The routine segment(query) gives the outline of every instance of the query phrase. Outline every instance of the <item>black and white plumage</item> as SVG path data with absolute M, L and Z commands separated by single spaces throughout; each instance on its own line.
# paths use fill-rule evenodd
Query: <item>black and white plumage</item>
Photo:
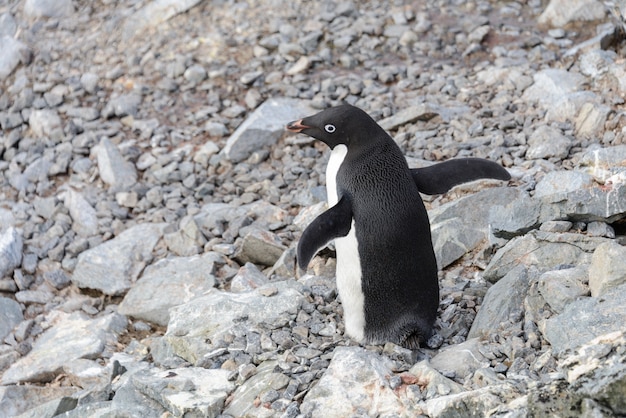
M 420 193 L 432 194 L 443 193 L 457 184 L 485 177 L 509 180 L 508 172 L 495 163 L 480 159 L 456 159 L 424 168 L 411 170 L 396 143 L 371 117 L 357 107 L 342 105 L 288 124 L 287 129 L 293 132 L 300 132 L 322 141 L 332 149 L 326 173 L 327 190 L 329 209 L 314 220 L 305 230 L 298 244 L 297 255 L 299 268 L 305 269 L 316 252 L 334 239 L 337 255 L 337 288 L 343 306 L 346 334 L 362 343 L 375 344 L 391 342 L 414 349 L 431 336 L 439 302 L 439 289 L 437 277 L 437 265 L 432 245 L 429 221 Z

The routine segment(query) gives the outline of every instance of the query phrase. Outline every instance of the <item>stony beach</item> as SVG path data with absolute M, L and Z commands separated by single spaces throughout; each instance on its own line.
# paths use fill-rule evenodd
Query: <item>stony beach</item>
M 0 3 L 0 415 L 14 417 L 535 417 L 626 416 L 626 78 L 625 3 L 590 0 L 501 2 L 482 0 L 296 2 L 216 0 L 75 1 L 17 0 Z M 333 245 L 316 256 L 305 274 L 296 274 L 295 245 L 306 226 L 326 208 L 325 171 L 329 149 L 308 137 L 284 132 L 286 123 L 342 102 L 363 108 L 393 136 L 413 168 L 457 157 L 479 157 L 498 162 L 512 174 L 512 181 L 482 180 L 458 186 L 445 195 L 425 196 L 440 273 L 441 302 L 431 346 L 412 351 L 395 345 L 361 346 L 345 336 L 342 306 L 337 296 Z

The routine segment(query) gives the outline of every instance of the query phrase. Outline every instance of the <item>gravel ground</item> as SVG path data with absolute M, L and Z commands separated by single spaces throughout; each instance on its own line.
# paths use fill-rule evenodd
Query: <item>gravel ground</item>
M 440 0 L 429 2 L 295 2 L 189 1 L 159 9 L 166 2 L 105 0 L 94 2 L 10 1 L 0 5 L 0 127 L 0 311 L 8 326 L 0 326 L 1 403 L 15 416 L 49 400 L 74 399 L 72 409 L 96 402 L 121 402 L 131 415 L 192 412 L 163 396 L 155 366 L 181 376 L 189 366 L 225 375 L 196 373 L 192 385 L 219 388 L 201 398 L 217 397 L 203 415 L 314 416 L 326 407 L 315 388 L 333 388 L 332 375 L 341 376 L 340 357 L 390 370 L 389 390 L 420 386 L 412 401 L 388 407 L 399 415 L 437 415 L 434 400 L 506 381 L 507 392 L 476 396 L 489 411 L 524 393 L 528 387 L 557 379 L 558 364 L 573 365 L 559 355 L 546 318 L 531 312 L 533 287 L 547 286 L 540 275 L 557 267 L 525 271 L 524 295 L 496 333 L 479 333 L 478 316 L 495 281 L 494 254 L 520 237 L 561 243 L 545 234 L 584 230 L 585 253 L 558 266 L 595 265 L 591 255 L 604 240 L 617 241 L 616 258 L 623 247 L 625 210 L 618 194 L 615 211 L 594 194 L 580 198 L 589 206 L 606 204 L 606 215 L 546 216 L 492 234 L 490 223 L 525 222 L 536 207 L 528 202 L 553 187 L 623 184 L 626 137 L 624 42 L 613 32 L 620 24 L 593 1 L 582 2 L 590 21 L 555 22 L 568 16 L 567 6 L 551 15 L 546 1 L 513 2 Z M 333 251 L 322 252 L 304 277 L 293 280 L 293 250 L 304 226 L 324 207 L 327 152 L 323 144 L 279 131 L 287 121 L 345 101 L 363 108 L 393 134 L 412 167 L 469 155 L 502 163 L 514 177 L 510 183 L 482 182 L 460 187 L 443 196 L 424 196 L 436 239 L 464 242 L 458 254 L 439 246 L 441 298 L 436 346 L 414 352 L 390 345 L 361 349 L 343 335 L 342 307 L 336 296 Z M 53 366 L 36 356 L 45 344 L 60 345 L 56 337 L 73 342 L 54 356 L 68 361 Z M 219 332 L 203 342 L 182 340 L 208 324 L 212 315 Z M 602 175 L 588 159 L 600 148 L 609 149 Z M 232 148 L 249 122 L 248 150 L 236 155 Z M 130 377 L 143 394 L 156 393 L 150 402 L 129 393 Z M 70 337 L 101 329 L 85 347 Z M 88 367 L 99 367 L 101 379 L 94 383 L 85 377 Z M 465 225 L 448 224 L 454 210 L 462 211 Z M 158 311 L 142 307 L 147 295 L 160 304 Z M 619 336 L 602 343 L 618 355 Z M 475 366 L 460 354 L 465 350 L 480 355 Z M 365 416 L 384 412 L 355 408 L 350 413 Z M 548 176 L 567 170 L 574 177 L 552 180 Z M 587 271 L 569 277 L 587 286 Z M 145 277 L 167 277 L 162 283 L 142 284 Z M 422 372 L 434 386 L 411 381 Z M 260 117 L 272 127 L 257 128 L 251 121 Z M 510 211 L 504 217 L 489 212 L 491 206 Z M 601 295 L 590 284 L 579 295 Z M 24 404 L 5 400 L 19 391 Z M 434 369 L 415 369 L 426 358 Z M 264 413 L 244 409 L 252 404 L 264 407 Z M 583 408 L 603 412 L 602 402 Z M 275 110 L 261 110 L 274 99 Z M 521 210 L 505 209 L 512 200 Z M 277 303 L 263 304 L 253 294 Z M 118 411 L 108 403 L 100 411 Z M 239 312 L 239 304 L 254 307 Z

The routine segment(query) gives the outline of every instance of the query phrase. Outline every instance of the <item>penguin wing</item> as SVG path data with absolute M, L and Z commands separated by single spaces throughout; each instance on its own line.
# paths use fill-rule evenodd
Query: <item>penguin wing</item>
M 507 170 L 495 162 L 479 158 L 461 158 L 450 160 L 422 168 L 411 169 L 411 175 L 418 188 L 419 192 L 429 195 L 440 194 L 447 192 L 456 185 L 484 178 L 489 178 L 503 180 L 509 180 L 511 177 Z
M 347 235 L 350 231 L 352 220 L 352 207 L 349 199 L 343 196 L 338 203 L 317 217 L 304 231 L 297 247 L 297 258 L 298 266 L 305 271 L 310 261 L 316 253 L 333 239 Z

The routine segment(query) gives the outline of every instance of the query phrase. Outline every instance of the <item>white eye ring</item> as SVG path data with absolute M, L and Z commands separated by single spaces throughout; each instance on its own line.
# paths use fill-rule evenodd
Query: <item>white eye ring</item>
M 334 133 L 336 131 L 336 127 L 335 126 L 331 124 L 326 124 L 324 128 L 326 132 L 330 133 Z

